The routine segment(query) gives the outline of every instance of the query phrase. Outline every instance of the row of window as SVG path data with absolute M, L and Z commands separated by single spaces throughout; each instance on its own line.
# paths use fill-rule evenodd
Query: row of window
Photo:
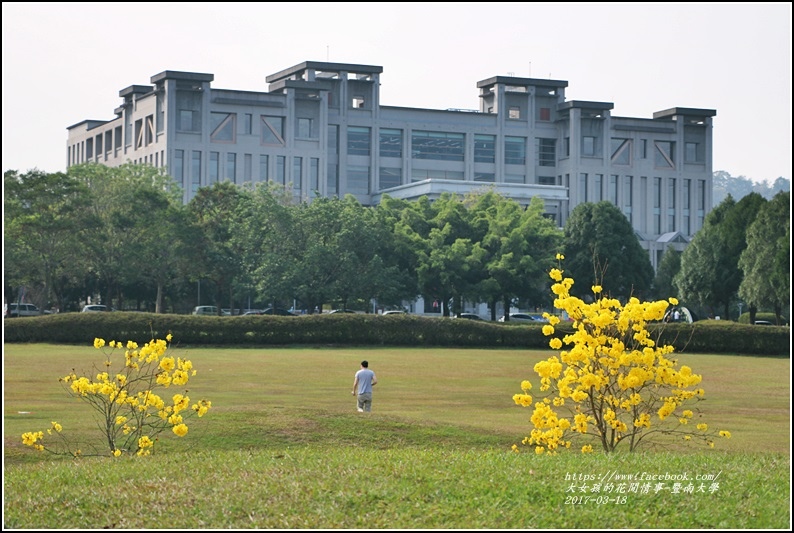
M 647 197 L 648 177 L 641 176 L 638 183 L 634 176 L 609 175 L 580 173 L 578 179 L 578 189 L 576 196 L 579 202 L 597 202 L 606 200 L 620 207 L 633 226 L 644 229 L 648 229 L 658 234 L 665 232 L 681 231 L 689 236 L 702 226 L 706 204 L 706 180 L 696 180 L 696 190 L 693 197 L 692 179 L 682 179 L 654 177 L 651 182 L 651 196 L 653 220 L 651 228 L 643 228 L 642 220 L 633 221 L 634 207 L 640 214 L 647 211 Z M 677 199 L 677 187 L 680 187 L 681 227 L 676 227 Z M 697 218 L 697 227 L 691 227 L 691 213 L 695 213 Z M 639 185 L 639 194 L 635 196 L 635 186 Z M 665 183 L 666 193 L 663 197 L 663 183 Z M 640 205 L 635 206 L 636 201 L 640 201 Z
M 625 138 L 612 138 L 610 150 L 612 164 L 629 166 L 633 164 L 634 148 L 634 140 Z M 664 141 L 654 140 L 652 150 L 655 168 L 675 168 L 675 154 L 676 143 L 672 141 Z M 705 148 L 703 143 L 695 142 L 684 142 L 684 162 L 690 164 L 705 164 Z M 585 157 L 593 157 L 600 156 L 601 150 L 598 144 L 599 137 L 594 136 L 582 136 L 581 155 Z M 638 151 L 635 156 L 641 159 L 648 159 L 648 139 L 640 139 L 638 143 Z M 564 152 L 566 156 L 570 156 L 570 138 L 565 138 L 564 143 Z

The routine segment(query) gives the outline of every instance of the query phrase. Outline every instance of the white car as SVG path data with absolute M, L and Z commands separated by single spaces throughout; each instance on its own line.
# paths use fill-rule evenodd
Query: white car
M 109 312 L 114 310 L 113 308 L 108 306 L 102 305 L 87 305 L 83 307 L 82 312 Z
M 545 323 L 549 322 L 540 315 L 532 315 L 525 313 L 509 313 L 509 319 L 508 321 L 504 315 L 497 320 L 500 322 L 533 323 L 536 324 Z
M 220 315 L 218 307 L 214 306 L 196 306 L 191 314 L 195 315 L 218 316 Z

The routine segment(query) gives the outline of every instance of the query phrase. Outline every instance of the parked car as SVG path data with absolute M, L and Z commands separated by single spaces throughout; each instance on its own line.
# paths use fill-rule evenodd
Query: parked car
M 389 315 L 403 315 L 407 314 L 406 311 L 402 310 L 387 310 L 382 313 L 384 316 Z
M 33 316 L 38 316 L 42 314 L 36 305 L 26 303 L 13 303 L 4 305 L 4 318 L 26 317 Z
M 270 307 L 272 308 L 268 308 L 261 312 L 262 315 L 267 315 L 288 316 L 299 316 L 285 309 L 281 308 L 276 308 Z
M 756 325 L 767 325 L 769 326 L 774 325 L 771 321 L 763 320 L 757 320 L 753 323 Z
M 519 313 L 509 313 L 509 321 L 503 316 L 498 319 L 499 322 L 503 322 L 532 323 L 549 323 L 542 315 L 535 314 Z
M 459 318 L 471 320 L 477 320 L 481 321 L 484 319 L 478 315 L 474 313 L 467 313 L 463 312 L 465 313 L 460 313 L 454 318 Z
M 217 306 L 196 306 L 191 314 L 195 315 L 218 316 L 219 314 Z
M 263 314 L 263 310 L 259 309 L 248 309 L 243 312 L 242 315 L 243 316 L 259 315 Z
M 114 310 L 113 308 L 108 306 L 102 305 L 85 305 L 81 311 L 82 312 L 109 312 Z
M 329 312 L 329 314 L 341 313 L 356 314 L 356 312 L 351 310 L 343 309 L 334 309 Z

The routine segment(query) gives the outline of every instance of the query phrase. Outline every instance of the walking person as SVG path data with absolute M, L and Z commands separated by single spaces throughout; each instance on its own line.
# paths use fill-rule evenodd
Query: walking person
M 368 361 L 365 360 L 361 362 L 361 369 L 356 372 L 353 387 L 352 394 L 357 396 L 357 408 L 358 412 L 370 412 L 372 401 L 372 387 L 377 384 L 377 379 L 375 373 L 368 368 Z

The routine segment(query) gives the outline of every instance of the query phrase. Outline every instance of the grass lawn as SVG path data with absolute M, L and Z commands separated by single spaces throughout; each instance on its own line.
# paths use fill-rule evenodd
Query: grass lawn
M 531 409 L 516 406 L 511 399 L 525 378 L 538 385 L 533 364 L 552 355 L 551 351 L 413 348 L 177 348 L 174 354 L 191 359 L 198 373 L 189 383 L 190 399 L 208 398 L 214 406 L 206 417 L 191 424 L 187 437 L 164 436 L 153 457 L 89 458 L 75 460 L 38 453 L 20 443 L 22 432 L 44 430 L 55 420 L 73 437 L 98 443 L 100 435 L 88 406 L 67 396 L 57 380 L 71 371 L 87 372 L 103 358 L 92 346 L 4 345 L 4 527 L 9 528 L 617 528 L 789 528 L 790 522 L 790 359 L 684 354 L 678 358 L 702 376 L 707 400 L 698 404 L 706 423 L 732 432 L 732 439 L 719 439 L 714 450 L 661 443 L 636 454 L 583 455 L 573 451 L 552 457 L 510 451 L 530 430 Z M 357 414 L 351 391 L 354 373 L 365 358 L 377 375 L 372 414 Z M 593 492 L 593 484 L 610 477 L 611 491 Z M 617 476 L 637 475 L 619 490 Z M 662 489 L 653 475 L 688 479 L 668 480 Z M 682 480 L 680 493 L 672 484 Z

